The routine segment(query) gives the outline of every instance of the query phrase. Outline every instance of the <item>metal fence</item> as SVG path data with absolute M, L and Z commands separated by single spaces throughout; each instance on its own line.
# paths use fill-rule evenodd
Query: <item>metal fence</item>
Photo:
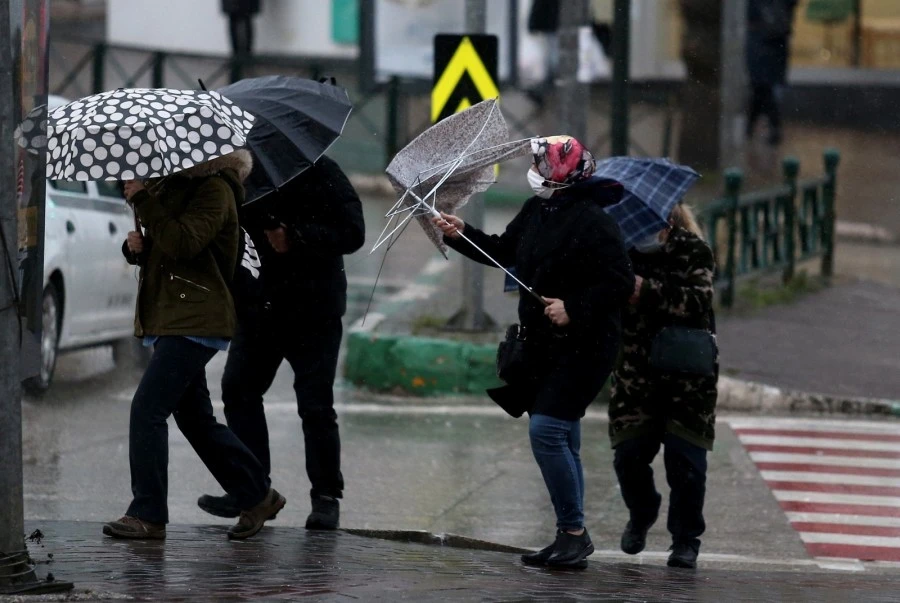
M 795 158 L 784 158 L 782 165 L 784 181 L 781 185 L 742 194 L 743 173 L 736 169 L 727 170 L 725 177 L 725 195 L 705 207 L 700 215 L 708 240 L 713 247 L 719 268 L 717 287 L 724 307 L 732 306 L 735 296 L 735 282 L 742 277 L 780 271 L 785 282 L 793 278 L 797 263 L 821 257 L 821 274 L 825 277 L 832 276 L 834 263 L 835 205 L 836 175 L 840 157 L 838 150 L 829 149 L 824 152 L 824 176 L 799 181 L 800 162 Z

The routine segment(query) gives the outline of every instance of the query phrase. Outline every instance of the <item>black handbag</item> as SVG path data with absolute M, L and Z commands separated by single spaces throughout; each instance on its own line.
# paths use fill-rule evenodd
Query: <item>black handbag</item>
M 710 311 L 709 318 L 710 330 L 677 325 L 664 327 L 654 339 L 651 346 L 649 362 L 650 366 L 658 370 L 665 372 L 704 377 L 713 377 L 717 375 L 718 348 L 715 335 L 715 315 Z
M 514 323 L 507 329 L 505 339 L 499 344 L 497 353 L 496 364 L 497 376 L 506 383 L 512 385 L 524 382 L 530 374 L 526 341 L 526 328 Z

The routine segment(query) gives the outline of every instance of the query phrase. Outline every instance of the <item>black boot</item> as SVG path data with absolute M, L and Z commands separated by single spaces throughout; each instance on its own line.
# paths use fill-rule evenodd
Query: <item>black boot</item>
M 574 535 L 567 532 L 563 531 L 558 534 L 554 549 L 547 561 L 548 567 L 581 567 L 582 563 L 586 568 L 586 558 L 594 552 L 594 547 L 586 528 L 581 535 Z
M 339 526 L 339 520 L 340 512 L 338 499 L 328 496 L 319 496 L 312 497 L 312 511 L 308 517 L 306 523 L 306 529 L 317 530 L 336 530 Z
M 546 562 L 553 553 L 556 542 L 553 543 L 538 551 L 530 553 L 524 554 L 521 557 L 522 562 L 526 565 L 533 566 L 541 566 L 546 565 Z
M 695 569 L 699 550 L 699 542 L 695 543 L 683 542 L 675 542 L 670 548 L 671 553 L 668 559 L 667 566 L 672 567 L 690 569 Z
M 620 541 L 621 550 L 627 554 L 632 555 L 636 555 L 644 550 L 646 543 L 646 537 L 652 523 L 643 528 L 635 528 L 632 521 L 628 521 Z
M 197 503 L 200 508 L 206 512 L 212 515 L 225 518 L 234 518 L 240 515 L 241 510 L 237 502 L 236 498 L 228 494 L 221 496 L 215 496 L 204 494 L 198 499 Z

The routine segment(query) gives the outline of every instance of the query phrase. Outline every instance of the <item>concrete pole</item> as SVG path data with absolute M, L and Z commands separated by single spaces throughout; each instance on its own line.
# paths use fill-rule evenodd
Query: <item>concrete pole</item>
M 17 246 L 16 149 L 13 135 L 16 124 L 14 89 L 15 65 L 12 51 L 10 1 L 0 1 L 0 108 L 0 226 L 6 244 L 0 248 L 0 555 L 25 549 L 24 536 L 23 475 L 22 460 L 22 422 L 20 376 L 20 325 L 15 301 L 17 284 L 9 269 L 10 261 L 13 267 L 17 266 Z M 4 583 L 3 572 L 12 569 L 0 567 L 0 586 Z
M 631 30 L 631 0 L 615 0 L 614 7 L 614 20 L 612 36 L 613 66 L 613 73 L 611 87 L 611 155 L 616 156 L 627 156 L 629 152 L 629 95 Z
M 745 137 L 747 80 L 745 56 L 746 26 L 747 0 L 728 0 L 722 4 L 720 69 L 719 164 L 722 168 L 740 165 L 741 153 Z
M 484 313 L 484 265 L 475 262 L 467 261 L 463 263 L 462 308 L 452 317 L 448 327 L 470 331 L 480 331 L 489 328 L 493 322 Z M 482 34 L 486 32 L 487 16 L 486 0 L 465 0 L 465 33 L 474 34 Z M 478 194 L 471 197 L 466 208 L 464 218 L 465 223 L 475 228 L 483 229 L 485 211 L 483 194 Z
M 588 84 L 578 82 L 577 76 L 579 64 L 579 43 L 580 29 L 590 24 L 590 0 L 568 0 L 561 4 L 559 34 L 559 57 L 558 72 L 556 80 L 558 92 L 557 97 L 560 110 L 560 121 L 557 134 L 568 134 L 587 144 L 587 115 L 590 108 L 590 92 Z

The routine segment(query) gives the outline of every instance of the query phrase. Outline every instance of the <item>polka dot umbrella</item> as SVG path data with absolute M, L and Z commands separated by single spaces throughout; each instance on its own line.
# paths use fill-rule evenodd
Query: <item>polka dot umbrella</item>
M 46 107 L 37 108 L 17 129 L 19 145 L 34 151 L 47 150 L 46 178 L 60 180 L 125 180 L 163 177 L 226 154 L 244 146 L 256 118 L 217 92 L 167 89 L 117 89 L 77 100 L 52 111 L 46 117 Z

